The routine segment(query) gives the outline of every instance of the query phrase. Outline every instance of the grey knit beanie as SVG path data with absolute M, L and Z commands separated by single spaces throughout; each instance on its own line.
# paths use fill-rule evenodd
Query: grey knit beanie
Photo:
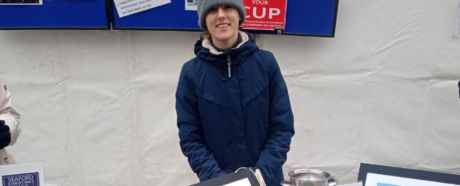
M 239 24 L 242 25 L 244 21 L 246 16 L 245 9 L 243 2 L 243 0 L 198 0 L 197 3 L 197 11 L 199 19 L 199 25 L 203 30 L 208 31 L 206 24 L 206 16 L 209 12 L 215 6 L 225 5 L 230 6 L 236 9 L 238 12 L 240 16 L 241 20 Z

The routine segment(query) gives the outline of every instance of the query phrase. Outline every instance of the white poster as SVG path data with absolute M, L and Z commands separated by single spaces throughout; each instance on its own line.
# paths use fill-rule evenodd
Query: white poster
M 345 184 L 337 185 L 338 186 L 363 186 L 362 182 L 357 182 L 353 183 Z
M 43 4 L 43 0 L 0 0 L 0 5 L 41 5 Z
M 21 163 L 17 164 L 5 165 L 0 166 L 0 174 L 3 186 L 18 186 L 41 185 L 45 185 L 44 177 L 45 179 L 43 162 L 33 162 L 31 163 Z
M 372 173 L 368 173 L 367 178 L 366 176 L 366 181 L 365 185 L 368 186 L 458 186 L 460 185 L 449 184 L 437 182 L 422 180 L 406 178 L 376 174 Z
M 197 11 L 197 0 L 185 0 L 185 8 L 186 10 L 190 10 Z
M 236 181 L 222 186 L 251 186 L 251 185 L 248 178 L 243 179 L 238 181 Z
M 114 0 L 117 10 L 118 14 L 120 18 L 137 13 L 154 8 L 160 6 L 167 4 L 171 2 L 171 0 Z

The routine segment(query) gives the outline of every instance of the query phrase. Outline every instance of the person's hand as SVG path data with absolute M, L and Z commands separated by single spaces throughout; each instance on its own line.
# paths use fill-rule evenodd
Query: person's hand
M 10 144 L 11 140 L 11 135 L 9 131 L 11 129 L 6 125 L 4 120 L 0 120 L 0 149 L 2 149 Z

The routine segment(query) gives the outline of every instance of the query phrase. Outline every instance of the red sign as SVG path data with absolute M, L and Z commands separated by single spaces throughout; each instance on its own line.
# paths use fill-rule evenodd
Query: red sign
M 243 25 L 243 29 L 271 30 L 275 30 L 275 26 L 280 26 L 285 27 L 287 0 L 244 0 L 244 4 L 246 9 L 246 19 Z

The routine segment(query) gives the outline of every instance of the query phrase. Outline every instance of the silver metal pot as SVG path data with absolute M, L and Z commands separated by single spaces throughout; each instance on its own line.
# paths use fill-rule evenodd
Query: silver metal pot
M 285 186 L 335 186 L 337 183 L 337 179 L 335 179 L 335 176 L 332 176 L 328 173 L 324 171 L 312 169 L 297 169 L 289 172 L 290 181 L 285 181 L 280 185 Z

